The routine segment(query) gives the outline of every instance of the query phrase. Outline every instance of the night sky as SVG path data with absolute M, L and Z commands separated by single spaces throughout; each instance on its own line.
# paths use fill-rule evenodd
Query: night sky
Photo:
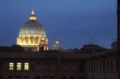
M 38 20 L 43 26 L 48 36 L 49 42 L 49 48 L 51 48 L 56 39 L 60 41 L 63 48 L 80 48 L 85 44 L 96 44 L 104 47 L 109 48 L 111 47 L 111 43 L 116 39 L 116 31 L 117 26 L 116 15 L 116 1 L 118 0 L 0 0 L 0 45 L 9 46 L 16 44 L 16 38 L 18 34 L 19 30 L 24 24 L 27 21 L 32 9 L 36 9 L 35 10 Z

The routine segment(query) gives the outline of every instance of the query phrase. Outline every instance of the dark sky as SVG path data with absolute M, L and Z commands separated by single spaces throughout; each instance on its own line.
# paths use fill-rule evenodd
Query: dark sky
M 12 45 L 16 43 L 16 38 L 18 34 L 19 30 L 28 19 L 29 16 L 32 9 L 35 9 L 35 11 L 39 21 L 43 26 L 46 31 L 46 32 L 48 36 L 50 49 L 56 39 L 57 40 L 60 40 L 61 43 L 64 48 L 79 48 L 83 46 L 85 44 L 89 44 L 91 43 L 96 44 L 109 48 L 113 40 L 116 39 L 116 27 L 117 29 L 116 22 L 116 0 L 0 0 L 0 45 Z

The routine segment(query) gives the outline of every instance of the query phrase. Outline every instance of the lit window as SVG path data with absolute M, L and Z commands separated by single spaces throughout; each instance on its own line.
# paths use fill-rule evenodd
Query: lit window
M 21 63 L 17 63 L 17 70 L 21 70 Z
M 9 63 L 9 70 L 14 70 L 14 63 L 10 62 L 12 63 Z
M 29 63 L 24 63 L 24 70 L 29 70 Z
M 43 40 L 44 40 L 43 36 L 42 39 Z

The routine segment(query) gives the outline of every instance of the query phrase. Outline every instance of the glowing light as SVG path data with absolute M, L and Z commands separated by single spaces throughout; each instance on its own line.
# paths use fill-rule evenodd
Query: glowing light
M 29 20 L 36 20 L 36 18 L 34 10 L 32 10 L 31 15 L 29 18 Z
M 14 63 L 10 62 L 12 63 L 9 63 L 9 70 L 14 70 Z
M 33 9 L 31 13 L 33 16 L 35 13 Z
M 21 70 L 21 63 L 17 63 L 17 70 Z
M 29 63 L 24 63 L 24 70 L 29 70 Z
M 59 44 L 59 41 L 56 41 L 56 44 Z
M 36 20 L 36 17 L 35 16 L 31 16 L 30 15 L 29 20 Z

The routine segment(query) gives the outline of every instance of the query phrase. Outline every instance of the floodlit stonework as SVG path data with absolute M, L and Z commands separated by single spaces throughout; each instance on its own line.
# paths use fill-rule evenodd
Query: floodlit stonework
M 37 20 L 37 18 L 33 9 L 29 18 L 29 22 L 28 20 L 21 29 L 20 28 L 19 34 L 17 38 L 17 45 L 19 45 L 25 48 L 25 50 L 30 50 L 31 49 L 33 51 L 39 51 L 42 46 L 43 50 L 48 50 L 48 39 L 46 34 L 45 31 L 42 26 Z

